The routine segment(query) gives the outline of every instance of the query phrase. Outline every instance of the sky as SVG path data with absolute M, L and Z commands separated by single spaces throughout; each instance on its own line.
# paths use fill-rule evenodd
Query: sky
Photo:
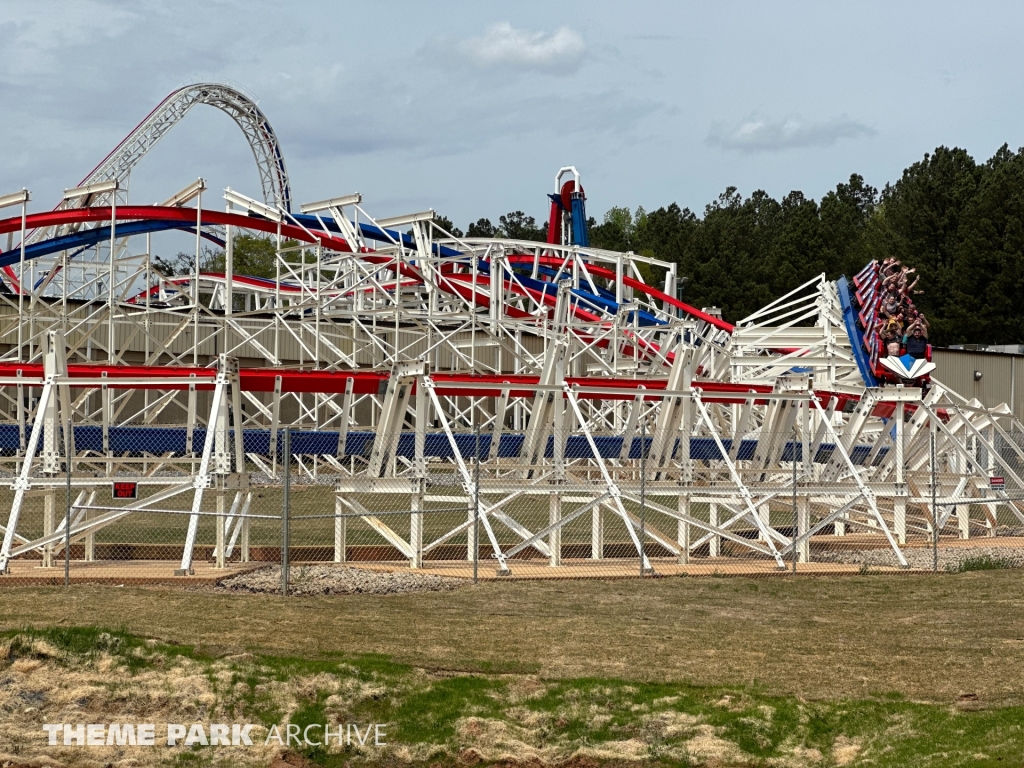
M 1013 150 L 1024 145 L 1024 106 L 1018 42 L 1024 29 L 1024 4 L 928 2 L 528 2 L 275 2 L 220 0 L 161 2 L 3 0 L 0 5 L 1 194 L 28 187 L 34 211 L 52 208 L 66 187 L 74 186 L 167 94 L 188 82 L 219 81 L 235 84 L 257 97 L 283 146 L 295 204 L 361 191 L 366 210 L 378 219 L 433 208 L 464 228 L 469 221 L 520 209 L 542 220 L 558 167 L 572 164 L 581 172 L 589 214 L 599 218 L 611 205 L 652 209 L 675 202 L 699 213 L 730 185 L 747 195 L 760 188 L 778 198 L 795 189 L 817 199 L 856 172 L 879 188 L 938 145 L 964 147 L 981 162 L 1006 142 Z M 202 104 L 191 111 L 132 171 L 130 200 L 143 204 L 164 199 L 202 175 L 216 195 L 227 186 L 260 198 L 259 181 L 249 147 L 229 116 Z

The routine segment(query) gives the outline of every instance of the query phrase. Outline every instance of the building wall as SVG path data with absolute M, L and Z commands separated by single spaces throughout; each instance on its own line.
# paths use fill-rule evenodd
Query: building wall
M 993 407 L 1004 403 L 1010 406 L 1018 420 L 1024 418 L 1024 355 L 1019 355 L 974 351 L 936 349 L 932 355 L 937 367 L 933 375 L 942 383 L 968 399 L 976 399 L 986 406 Z M 975 380 L 974 371 L 981 372 L 981 379 Z

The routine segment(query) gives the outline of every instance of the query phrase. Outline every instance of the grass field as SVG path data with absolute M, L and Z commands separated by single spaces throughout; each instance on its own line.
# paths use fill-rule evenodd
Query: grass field
M 647 760 L 669 764 L 768 765 L 1020 765 L 1024 760 L 1024 582 L 1019 571 L 987 570 L 959 574 L 756 580 L 718 578 L 604 582 L 487 583 L 446 593 L 300 598 L 134 588 L 6 589 L 0 594 L 0 631 L 97 625 L 184 648 L 204 664 L 254 663 L 257 669 L 206 671 L 204 680 L 236 674 L 248 679 L 327 676 L 318 683 L 289 682 L 307 693 L 283 698 L 276 716 L 317 717 L 336 686 L 369 658 L 384 677 L 396 743 L 424 738 L 416 717 L 435 717 L 437 756 L 405 751 L 403 760 L 435 762 L 472 748 L 485 763 L 526 743 L 542 762 L 557 762 L 615 742 L 602 760 Z M 321 764 L 333 764 L 331 755 L 309 754 Z M 292 671 L 283 677 L 273 670 L 279 663 Z M 397 753 L 365 759 L 394 761 Z
M 758 686 L 704 686 L 595 677 L 563 680 L 490 670 L 472 674 L 416 668 L 377 654 L 328 654 L 315 658 L 258 654 L 214 655 L 99 627 L 12 632 L 0 637 L 1 704 L 17 699 L 60 707 L 68 720 L 69 698 L 99 714 L 98 721 L 254 722 L 253 747 L 53 748 L 46 756 L 74 765 L 98 759 L 106 764 L 267 766 L 281 749 L 266 737 L 274 725 L 286 722 L 299 729 L 326 723 L 350 723 L 369 734 L 370 723 L 383 724 L 368 743 L 292 744 L 289 760 L 306 766 L 495 764 L 562 765 L 814 766 L 819 765 L 1019 765 L 1023 707 L 980 709 L 972 704 L 954 707 L 910 701 L 896 694 L 851 700 L 815 700 L 775 695 Z M 29 708 L 0 723 L 0 758 L 39 757 L 36 708 Z

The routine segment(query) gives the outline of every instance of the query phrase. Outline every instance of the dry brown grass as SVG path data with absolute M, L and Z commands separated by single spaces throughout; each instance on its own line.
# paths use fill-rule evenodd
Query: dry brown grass
M 756 683 L 767 692 L 819 698 L 855 697 L 896 691 L 918 700 L 950 702 L 965 692 L 977 693 L 988 704 L 1021 703 L 1024 662 L 1024 580 L 1018 571 L 993 571 L 957 575 L 774 579 L 692 578 L 639 581 L 490 583 L 449 593 L 289 598 L 145 588 L 74 587 L 67 595 L 59 588 L 8 588 L 0 592 L 0 629 L 62 625 L 100 625 L 216 651 L 257 650 L 264 653 L 296 655 L 378 652 L 425 669 L 537 671 L 543 677 L 611 676 L 629 679 L 723 685 Z
M 91 767 L 104 766 L 196 765 L 212 768 L 265 768 L 282 750 L 273 742 L 266 744 L 267 728 L 257 721 L 250 733 L 253 747 L 209 746 L 198 761 L 184 749 L 166 747 L 164 723 L 237 723 L 239 702 L 249 690 L 238 678 L 258 673 L 261 694 L 274 702 L 274 709 L 287 717 L 307 697 L 310 689 L 328 692 L 336 709 L 360 700 L 360 683 L 349 676 L 299 673 L 279 679 L 248 655 L 198 660 L 167 654 L 152 641 L 130 650 L 98 651 L 88 654 L 68 652 L 44 639 L 17 637 L 0 641 L 0 765 Z M 154 747 L 132 746 L 49 746 L 42 735 L 42 722 L 151 723 L 158 725 Z M 137 662 L 136 669 L 125 663 L 129 656 Z M 362 749 L 371 758 L 381 750 Z

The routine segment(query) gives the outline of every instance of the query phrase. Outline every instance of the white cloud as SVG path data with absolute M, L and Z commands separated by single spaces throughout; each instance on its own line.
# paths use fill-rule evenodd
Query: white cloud
M 553 33 L 537 32 L 515 28 L 509 22 L 500 22 L 489 27 L 482 36 L 464 40 L 458 43 L 458 51 L 480 67 L 505 67 L 537 70 L 559 74 L 567 74 L 576 71 L 582 62 L 586 47 L 580 34 L 567 27 L 561 27 Z
M 775 120 L 758 117 L 750 117 L 734 128 L 728 128 L 719 122 L 713 125 L 706 139 L 710 145 L 747 154 L 778 151 L 799 148 L 832 146 L 841 139 L 853 139 L 874 135 L 876 131 L 863 123 L 852 119 L 845 114 L 833 119 L 816 122 L 807 122 L 796 116 Z

